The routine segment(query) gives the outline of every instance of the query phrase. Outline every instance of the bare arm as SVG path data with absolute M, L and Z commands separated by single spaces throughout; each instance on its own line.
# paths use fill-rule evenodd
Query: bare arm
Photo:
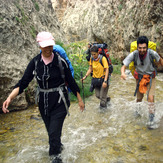
M 82 80 L 85 80 L 87 77 L 92 71 L 92 66 L 90 65 L 88 70 L 85 76 L 84 76 Z
M 83 111 L 85 107 L 82 99 L 78 91 L 77 93 L 78 103 L 81 111 Z
M 104 81 L 107 81 L 109 72 L 109 68 L 107 68 L 105 69 L 106 73 L 105 71 L 105 77 Z
M 18 87 L 14 89 L 4 102 L 3 105 L 2 109 L 4 113 L 6 113 L 10 111 L 7 109 L 12 100 L 18 95 L 19 91 L 19 87 Z
M 160 57 L 159 63 L 163 66 L 163 58 Z
M 121 68 L 121 79 L 126 80 L 126 76 L 125 72 L 126 66 L 124 64 Z
M 109 68 L 106 68 L 105 71 L 106 71 L 104 81 L 107 81 L 109 72 Z M 105 88 L 107 87 L 107 83 L 103 82 L 102 87 Z

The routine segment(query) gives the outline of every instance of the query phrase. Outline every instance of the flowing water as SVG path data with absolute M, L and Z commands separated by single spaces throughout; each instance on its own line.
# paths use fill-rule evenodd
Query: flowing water
M 135 86 L 135 81 L 130 74 L 125 82 L 121 80 L 119 75 L 112 76 L 110 89 L 108 95 L 111 96 L 111 101 L 108 105 L 107 109 L 101 110 L 99 107 L 99 100 L 93 96 L 86 99 L 86 109 L 82 114 L 79 110 L 77 103 L 72 103 L 70 110 L 70 116 L 66 118 L 63 129 L 62 142 L 65 148 L 62 153 L 62 158 L 64 163 L 159 163 L 163 162 L 163 99 L 163 74 L 159 74 L 157 78 L 156 88 L 155 105 L 156 111 L 155 120 L 157 124 L 155 130 L 149 130 L 146 126 L 148 119 L 148 106 L 145 95 L 143 102 L 138 105 L 135 100 L 134 94 Z M 0 115 L 0 163 L 50 163 L 50 160 L 48 156 L 48 137 L 43 123 L 39 115 L 38 108 L 36 107 L 31 107 L 27 110 Z M 142 117 L 135 117 L 134 114 L 137 107 Z

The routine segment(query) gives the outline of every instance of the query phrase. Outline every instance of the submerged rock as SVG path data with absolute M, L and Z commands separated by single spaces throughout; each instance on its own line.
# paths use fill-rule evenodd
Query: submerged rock
M 1 135 L 7 132 L 7 130 L 0 130 L 0 135 Z
M 41 120 L 42 119 L 40 115 L 32 115 L 31 114 L 30 119 L 38 120 Z

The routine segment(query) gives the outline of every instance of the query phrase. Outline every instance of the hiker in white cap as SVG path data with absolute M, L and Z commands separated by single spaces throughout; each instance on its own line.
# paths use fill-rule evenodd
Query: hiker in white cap
M 37 36 L 37 41 L 41 50 L 40 54 L 39 54 L 30 61 L 25 71 L 23 76 L 15 86 L 11 93 L 4 102 L 2 110 L 5 113 L 9 112 L 8 107 L 12 100 L 18 95 L 22 93 L 24 89 L 28 87 L 28 85 L 34 77 L 36 77 L 38 84 L 37 94 L 36 98 L 36 102 L 38 102 L 39 109 L 47 130 L 49 138 L 49 156 L 55 156 L 55 161 L 61 162 L 61 159 L 58 157 L 61 152 L 63 148 L 61 141 L 61 135 L 63 123 L 65 118 L 68 113 L 69 115 L 68 109 L 70 105 L 70 100 L 69 102 L 67 87 L 65 83 L 67 83 L 74 95 L 77 96 L 79 106 L 81 111 L 85 110 L 84 109 L 84 104 L 80 95 L 80 90 L 74 79 L 71 74 L 69 67 L 65 59 L 61 58 L 59 54 L 53 50 L 53 45 L 55 45 L 54 39 L 51 33 L 47 32 L 40 32 Z

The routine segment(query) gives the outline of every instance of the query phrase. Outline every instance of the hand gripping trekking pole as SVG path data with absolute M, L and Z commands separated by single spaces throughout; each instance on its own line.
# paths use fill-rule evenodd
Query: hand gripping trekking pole
M 85 100 L 84 91 L 84 87 L 83 80 L 82 81 L 82 88 L 83 98 L 84 106 L 85 104 Z M 81 79 L 83 79 L 83 75 L 82 71 L 81 74 Z

